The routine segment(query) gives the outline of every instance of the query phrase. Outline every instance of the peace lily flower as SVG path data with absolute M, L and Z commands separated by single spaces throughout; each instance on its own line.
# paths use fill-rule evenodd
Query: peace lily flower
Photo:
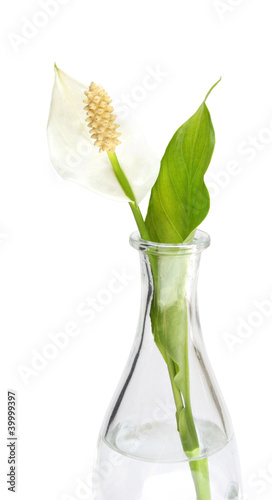
M 52 163 L 63 178 L 74 181 L 90 190 L 121 201 L 128 201 L 143 239 L 164 244 L 175 245 L 193 239 L 195 230 L 208 214 L 210 203 L 209 194 L 203 178 L 212 158 L 215 142 L 214 131 L 206 100 L 217 83 L 212 87 L 195 113 L 176 131 L 168 145 L 161 162 L 152 153 L 136 125 L 120 119 L 114 115 L 110 97 L 101 86 L 93 83 L 88 88 L 77 82 L 55 67 L 55 78 L 48 124 L 48 140 Z M 170 301 L 173 285 L 172 276 L 179 277 L 169 253 L 166 265 L 150 256 L 149 260 L 153 279 L 153 297 L 150 314 L 155 342 L 167 365 L 176 407 L 177 427 L 184 452 L 188 458 L 198 500 L 211 500 L 208 458 L 200 457 L 200 444 L 191 407 L 188 340 L 187 301 L 184 284 L 188 272 L 186 260 L 181 274 L 182 284 L 178 293 L 179 300 Z M 146 218 L 142 217 L 138 204 L 153 185 Z
M 160 162 L 148 146 L 142 134 L 133 122 L 133 126 L 129 120 L 123 120 L 113 115 L 113 110 L 109 96 L 100 85 L 92 83 L 89 89 L 85 86 L 68 76 L 55 65 L 55 83 L 53 89 L 47 131 L 51 160 L 58 173 L 65 179 L 73 181 L 92 191 L 120 201 L 132 201 L 137 205 L 143 199 L 154 183 L 159 172 Z M 118 155 L 118 161 L 115 151 Z

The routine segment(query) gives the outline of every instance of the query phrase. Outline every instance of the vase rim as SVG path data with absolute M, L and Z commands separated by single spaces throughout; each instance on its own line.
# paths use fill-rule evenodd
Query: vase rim
M 188 254 L 193 254 L 200 253 L 210 245 L 210 236 L 205 232 L 201 230 L 197 229 L 193 240 L 188 242 L 178 243 L 161 243 L 149 241 L 142 239 L 137 231 L 133 232 L 130 236 L 129 240 L 132 247 L 140 251 L 150 254 L 171 255 L 175 254 L 179 255 Z

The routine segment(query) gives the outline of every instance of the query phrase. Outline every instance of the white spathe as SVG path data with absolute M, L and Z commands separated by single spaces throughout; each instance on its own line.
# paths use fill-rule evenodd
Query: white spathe
M 73 181 L 90 190 L 102 195 L 121 201 L 128 201 L 114 174 L 110 161 L 106 152 L 99 153 L 99 149 L 94 144 L 85 120 L 87 116 L 83 103 L 86 87 L 68 76 L 55 66 L 55 81 L 53 89 L 47 131 L 48 140 L 51 160 L 58 173 L 65 179 Z M 119 125 L 121 144 L 117 146 L 116 153 L 120 164 L 128 179 L 138 203 L 142 200 L 153 185 L 159 172 L 160 162 L 148 146 L 143 135 L 136 125 L 127 120 L 122 120 L 117 117 L 116 121 Z

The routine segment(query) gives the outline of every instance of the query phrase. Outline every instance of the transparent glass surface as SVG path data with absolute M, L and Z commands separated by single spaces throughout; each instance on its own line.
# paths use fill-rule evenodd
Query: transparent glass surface
M 233 430 L 229 415 L 209 362 L 203 341 L 197 306 L 197 280 L 201 253 L 209 244 L 209 236 L 201 231 L 196 231 L 194 242 L 177 245 L 162 245 L 141 240 L 135 232 L 130 238 L 131 245 L 139 251 L 140 258 L 142 291 L 140 315 L 135 340 L 126 366 L 115 394 L 107 412 L 99 437 L 97 457 L 94 474 L 93 499 L 101 500 L 242 500 L 242 495 L 239 462 Z M 187 371 L 180 370 L 179 377 L 187 377 L 188 394 L 180 394 L 184 408 L 189 407 L 189 427 L 195 432 L 194 445 L 187 444 L 187 420 L 179 420 L 179 432 L 177 426 L 177 406 L 165 358 L 154 339 L 155 332 L 169 336 L 171 348 L 171 334 L 180 339 L 180 358 L 187 367 Z M 152 300 L 158 312 L 155 326 L 154 311 L 152 317 Z

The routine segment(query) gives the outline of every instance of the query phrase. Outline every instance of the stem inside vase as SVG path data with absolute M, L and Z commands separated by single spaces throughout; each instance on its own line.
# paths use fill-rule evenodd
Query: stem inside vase
M 165 256 L 162 260 L 151 255 L 149 257 L 153 278 L 153 297 L 150 314 L 154 339 L 166 362 L 170 378 L 176 409 L 177 429 L 179 433 L 183 449 L 188 458 L 198 500 L 211 500 L 208 458 L 198 459 L 200 452 L 199 442 L 191 407 L 190 386 L 190 374 L 188 344 L 188 312 L 186 296 L 188 283 L 189 257 L 169 257 L 166 262 Z

